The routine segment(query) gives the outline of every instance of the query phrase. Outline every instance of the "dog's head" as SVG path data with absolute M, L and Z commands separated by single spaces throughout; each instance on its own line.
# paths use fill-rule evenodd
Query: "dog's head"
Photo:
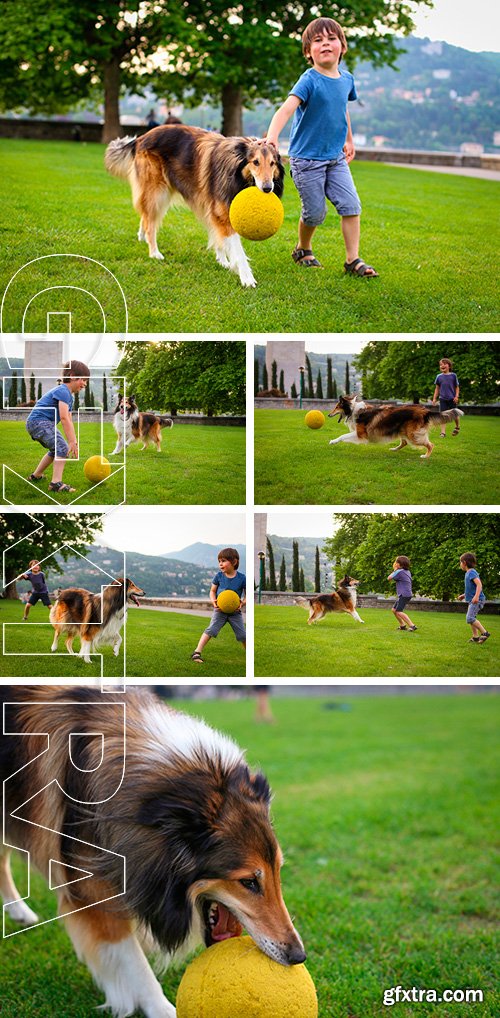
M 270 790 L 263 774 L 250 774 L 244 762 L 215 769 L 205 767 L 202 753 L 198 767 L 185 768 L 185 762 L 179 761 L 179 774 L 166 779 L 158 795 L 143 804 L 137 820 L 150 828 L 147 857 L 155 859 L 156 881 L 150 901 L 145 904 L 147 919 L 157 940 L 167 947 L 182 943 L 194 924 L 206 946 L 240 935 L 243 926 L 262 950 L 272 959 L 285 966 L 301 963 L 305 958 L 302 942 L 293 925 L 282 896 L 280 877 L 282 856 L 269 816 Z
M 355 587 L 360 584 L 360 580 L 354 578 L 346 574 L 340 582 L 339 587 L 347 588 L 351 587 Z
M 284 168 L 278 151 L 273 144 L 269 144 L 264 140 L 248 138 L 244 139 L 245 145 L 244 157 L 240 166 L 243 178 L 247 184 L 253 184 L 266 193 L 274 191 L 278 197 L 282 198 L 284 183 Z
M 129 578 L 118 577 L 114 580 L 112 587 L 114 590 L 121 589 L 119 590 L 125 594 L 126 603 L 131 603 L 137 606 L 140 606 L 139 598 L 144 597 L 145 595 L 145 591 L 139 587 Z
M 115 414 L 119 414 L 125 418 L 130 417 L 137 409 L 137 405 L 134 394 L 126 397 L 120 395 L 115 409 Z
M 362 410 L 366 408 L 366 404 L 359 395 L 347 396 L 349 395 L 342 395 L 339 398 L 333 410 L 328 413 L 328 417 L 333 417 L 338 414 L 339 416 L 339 423 L 346 419 L 354 416 Z

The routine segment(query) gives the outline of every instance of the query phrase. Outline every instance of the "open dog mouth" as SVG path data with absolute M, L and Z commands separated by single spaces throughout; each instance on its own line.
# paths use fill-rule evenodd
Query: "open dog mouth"
M 140 594 L 133 592 L 129 592 L 128 596 L 128 600 L 133 602 L 136 606 L 140 607 L 140 602 L 139 598 L 145 596 L 145 593 L 143 592 Z
M 242 932 L 243 927 L 232 913 L 224 905 L 219 902 L 208 900 L 203 901 L 202 911 L 204 924 L 204 937 L 206 946 L 208 947 L 215 943 L 232 938 L 240 936 Z

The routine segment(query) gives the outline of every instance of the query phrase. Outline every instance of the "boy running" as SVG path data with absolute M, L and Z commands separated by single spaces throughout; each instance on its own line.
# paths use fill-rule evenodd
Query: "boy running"
M 398 556 L 393 563 L 393 572 L 388 576 L 388 580 L 395 580 L 396 584 L 396 592 L 398 596 L 396 603 L 391 610 L 395 616 L 399 623 L 399 630 L 404 631 L 416 631 L 417 627 L 412 622 L 408 615 L 403 610 L 412 597 L 412 576 L 410 570 L 410 560 L 405 556 Z
M 41 571 L 41 567 L 38 560 L 30 560 L 28 573 L 22 574 L 22 578 L 32 583 L 32 591 L 24 609 L 23 621 L 26 621 L 32 606 L 36 604 L 38 600 L 41 600 L 45 607 L 50 609 L 51 603 L 48 589 L 44 573 Z
M 26 422 L 26 428 L 31 438 L 39 443 L 48 450 L 27 479 L 36 485 L 43 480 L 43 471 L 53 464 L 52 479 L 47 489 L 52 492 L 73 492 L 77 489 L 61 482 L 67 456 L 78 457 L 78 447 L 71 414 L 74 394 L 85 388 L 90 375 L 89 368 L 82 362 L 74 360 L 64 366 L 62 383 L 46 393 L 37 401 Z M 67 442 L 56 428 L 61 423 L 66 436 Z
M 441 412 L 447 410 L 456 408 L 459 401 L 459 381 L 456 374 L 452 371 L 453 365 L 452 361 L 447 358 L 442 358 L 439 362 L 440 374 L 437 375 L 435 381 L 435 388 L 432 401 L 435 405 L 439 399 L 439 407 Z M 458 434 L 460 429 L 459 417 L 456 417 L 452 433 L 452 437 Z M 446 425 L 442 425 L 441 430 L 440 437 L 445 437 L 446 433 Z
M 458 600 L 465 600 L 468 606 L 466 618 L 466 622 L 471 626 L 472 634 L 469 642 L 478 643 L 484 643 L 491 635 L 477 619 L 477 614 L 483 607 L 486 599 L 479 574 L 476 569 L 477 561 L 474 553 L 464 553 L 460 558 L 460 567 L 465 573 L 465 588 L 464 593 L 458 596 Z

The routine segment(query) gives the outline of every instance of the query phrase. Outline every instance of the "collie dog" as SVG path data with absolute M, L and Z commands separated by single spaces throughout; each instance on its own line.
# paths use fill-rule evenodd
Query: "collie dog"
M 147 445 L 151 442 L 156 445 L 157 452 L 161 452 L 161 429 L 165 427 L 173 427 L 173 420 L 166 416 L 140 412 L 135 401 L 135 397 L 132 395 L 128 397 L 120 397 L 116 406 L 113 419 L 113 426 L 117 436 L 117 443 L 111 455 L 119 454 L 124 447 L 129 445 L 136 441 L 142 441 L 142 450 L 146 449 Z
M 154 128 L 139 138 L 124 137 L 111 142 L 106 151 L 105 166 L 110 173 L 130 180 L 134 206 L 141 217 L 138 238 L 148 242 L 150 258 L 164 259 L 157 246 L 157 231 L 168 208 L 175 201 L 183 200 L 208 230 L 209 247 L 214 247 L 217 263 L 239 274 L 242 285 L 252 287 L 256 284 L 240 239 L 233 229 L 229 219 L 229 207 L 234 197 L 244 188 L 255 185 L 263 192 L 274 191 L 280 199 L 283 192 L 284 169 L 276 149 L 262 140 L 240 137 L 225 137 L 217 133 L 186 125 L 172 125 Z
M 37 686 L 3 688 L 5 736 L 0 737 L 0 780 L 4 781 L 5 844 L 0 847 L 0 889 L 9 917 L 29 927 L 40 921 L 16 889 L 9 870 L 9 851 L 15 847 L 26 853 L 57 893 L 59 910 L 79 958 L 86 963 L 113 1014 L 122 1018 L 139 1010 L 149 1018 L 175 1018 L 175 1009 L 167 1000 L 145 957 L 151 951 L 167 965 L 174 954 L 182 955 L 198 944 L 210 945 L 240 935 L 244 926 L 265 955 L 286 967 L 305 961 L 304 947 L 284 903 L 280 883 L 281 851 L 270 820 L 270 788 L 262 773 L 251 773 L 238 746 L 203 722 L 168 708 L 150 692 L 100 693 L 96 689 Z
M 328 612 L 344 612 L 350 614 L 352 618 L 364 624 L 356 609 L 357 597 L 357 587 L 360 581 L 346 574 L 340 582 L 336 591 L 331 594 L 317 594 L 305 597 L 296 598 L 296 603 L 308 610 L 310 614 L 306 624 L 310 625 L 323 619 Z
M 117 578 L 105 586 L 100 594 L 94 594 L 82 588 L 70 588 L 62 590 L 50 610 L 49 618 L 55 630 L 51 651 L 57 651 L 59 638 L 62 633 L 66 634 L 65 644 L 69 654 L 73 654 L 73 639 L 80 635 L 81 643 L 79 654 L 88 663 L 92 662 L 89 655 L 105 644 L 113 646 L 114 656 L 118 655 L 122 641 L 121 630 L 126 620 L 127 604 L 132 603 L 139 607 L 139 598 L 145 596 L 145 592 L 128 578 Z
M 429 458 L 435 445 L 429 441 L 429 431 L 431 427 L 456 421 L 463 415 L 463 411 L 456 409 L 444 411 L 434 410 L 415 404 L 408 404 L 399 406 L 383 405 L 375 406 L 364 401 L 358 395 L 350 396 L 342 396 L 328 416 L 333 417 L 338 414 L 340 422 L 344 421 L 350 432 L 330 441 L 330 446 L 339 442 L 362 443 L 376 443 L 398 439 L 400 444 L 389 451 L 397 451 L 408 445 L 419 447 L 425 447 L 426 451 L 420 458 Z

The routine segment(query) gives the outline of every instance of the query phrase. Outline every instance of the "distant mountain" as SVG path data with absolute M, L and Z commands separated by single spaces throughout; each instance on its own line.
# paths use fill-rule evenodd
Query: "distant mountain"
M 201 542 L 196 542 L 179 551 L 173 552 L 161 557 L 177 559 L 177 561 L 188 562 L 204 567 L 217 570 L 217 554 L 221 550 L 221 546 L 208 544 Z M 238 545 L 238 549 L 240 556 L 240 568 L 242 572 L 246 572 L 246 550 L 245 546 Z

